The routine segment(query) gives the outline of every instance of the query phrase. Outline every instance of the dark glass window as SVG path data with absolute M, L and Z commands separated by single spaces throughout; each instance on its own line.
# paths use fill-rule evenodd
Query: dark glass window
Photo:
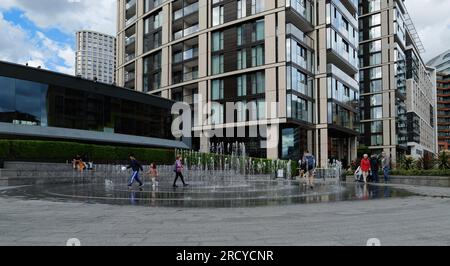
M 0 77 L 0 122 L 38 126 L 63 128 L 132 135 L 147 137 L 174 139 L 170 130 L 172 118 L 170 114 L 170 105 L 166 108 L 135 101 L 98 93 L 94 93 L 79 89 L 68 88 L 3 77 Z

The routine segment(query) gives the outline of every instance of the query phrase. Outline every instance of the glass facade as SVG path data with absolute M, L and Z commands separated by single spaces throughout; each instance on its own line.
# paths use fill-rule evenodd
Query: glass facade
M 122 98 L 109 95 L 84 90 L 39 83 L 0 76 L 0 122 L 21 125 L 61 128 L 92 131 L 168 139 L 174 139 L 171 133 L 171 124 L 170 105 L 165 108 L 159 107 L 126 98 Z

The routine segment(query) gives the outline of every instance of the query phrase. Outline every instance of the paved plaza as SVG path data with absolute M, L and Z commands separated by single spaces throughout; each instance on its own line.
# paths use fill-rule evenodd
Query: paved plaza
M 63 246 L 69 238 L 78 238 L 82 245 L 187 245 L 193 246 L 206 245 L 244 246 L 265 245 L 348 245 L 364 246 L 369 238 L 378 238 L 383 245 L 450 245 L 450 188 L 415 187 L 403 185 L 402 189 L 407 189 L 421 196 L 360 201 L 343 201 L 339 202 L 246 208 L 156 208 L 137 206 L 120 206 L 112 205 L 46 201 L 4 197 L 0 197 L 0 245 L 50 245 Z

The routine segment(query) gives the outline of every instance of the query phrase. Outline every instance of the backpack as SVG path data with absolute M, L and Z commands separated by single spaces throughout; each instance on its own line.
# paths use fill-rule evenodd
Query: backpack
M 306 161 L 307 170 L 313 170 L 315 167 L 315 160 L 314 156 L 310 155 L 309 155 L 305 157 Z

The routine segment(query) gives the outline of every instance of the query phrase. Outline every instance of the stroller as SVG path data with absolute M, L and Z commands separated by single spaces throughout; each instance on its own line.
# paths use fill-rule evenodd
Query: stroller
M 358 167 L 354 174 L 355 182 L 364 182 L 364 180 L 362 172 L 361 167 Z

